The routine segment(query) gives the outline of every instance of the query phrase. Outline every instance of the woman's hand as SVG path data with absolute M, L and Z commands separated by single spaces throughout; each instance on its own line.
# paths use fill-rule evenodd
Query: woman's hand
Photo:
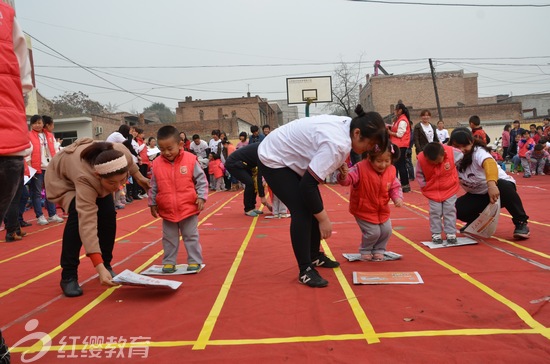
M 266 197 L 261 197 L 261 202 L 268 210 L 272 212 L 273 210 L 272 205 L 268 202 Z
M 136 178 L 138 184 L 147 192 L 151 188 L 150 184 L 150 180 L 146 178 L 140 173 L 138 172 L 136 175 L 131 177 Z M 137 175 L 137 179 L 136 177 Z
M 349 170 L 349 169 L 346 163 L 343 163 L 338 169 L 339 174 L 340 172 L 339 179 L 341 180 L 345 180 L 348 174 Z
M 318 220 L 321 239 L 327 239 L 331 237 L 332 233 L 332 224 L 325 210 L 322 210 L 322 211 L 314 215 L 317 220 Z
M 113 286 L 117 286 L 118 284 L 112 281 L 112 277 L 110 273 L 105 267 L 103 263 L 96 265 L 96 270 L 99 276 L 99 280 L 101 285 L 112 287 Z
M 497 186 L 496 185 L 492 186 L 488 186 L 488 194 L 490 199 L 490 203 L 492 204 L 496 203 L 500 195 L 500 192 Z
M 155 218 L 158 218 L 158 207 L 155 205 L 151 205 L 153 206 L 150 206 L 151 215 Z

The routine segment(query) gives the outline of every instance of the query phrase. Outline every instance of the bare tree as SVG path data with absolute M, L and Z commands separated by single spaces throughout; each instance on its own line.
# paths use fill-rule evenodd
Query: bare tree
M 332 81 L 333 81 L 332 89 L 333 101 L 328 107 L 333 115 L 351 116 L 355 108 L 359 102 L 359 85 L 362 78 L 361 71 L 361 56 L 358 63 L 347 63 L 342 60 L 336 67 L 333 73 Z

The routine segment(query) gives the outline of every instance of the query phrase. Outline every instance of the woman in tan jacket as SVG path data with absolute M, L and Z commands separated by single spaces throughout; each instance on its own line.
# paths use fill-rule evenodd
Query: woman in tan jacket
M 112 254 L 116 232 L 116 213 L 112 196 L 127 180 L 130 173 L 146 191 L 149 187 L 149 180 L 142 176 L 125 146 L 117 143 L 95 142 L 88 137 L 76 141 L 55 156 L 48 167 L 45 181 L 49 199 L 62 206 L 69 215 L 64 229 L 61 258 L 62 276 L 61 287 L 66 297 L 74 297 L 82 295 L 82 290 L 78 283 L 78 270 L 80 249 L 82 245 L 97 271 L 101 285 L 113 286 L 112 278 L 114 274 L 111 267 Z

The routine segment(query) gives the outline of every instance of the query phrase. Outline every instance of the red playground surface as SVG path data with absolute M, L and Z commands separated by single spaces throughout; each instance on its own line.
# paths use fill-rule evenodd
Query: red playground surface
M 414 181 L 402 208 L 391 207 L 393 231 L 387 250 L 403 255 L 401 260 L 378 262 L 346 261 L 342 253 L 357 253 L 361 232 L 348 210 L 349 189 L 336 185 L 322 185 L 320 189 L 333 225 L 333 237 L 322 242 L 325 253 L 341 262 L 340 268 L 318 270 L 329 283 L 327 288 L 313 289 L 298 283 L 298 273 L 289 238 L 290 219 L 265 219 L 263 215 L 253 218 L 243 215 L 242 192 L 219 192 L 211 194 L 199 218 L 201 239 L 206 267 L 197 274 L 163 277 L 183 282 L 177 290 L 124 286 L 107 288 L 100 286 L 91 262 L 83 255 L 78 277 L 85 294 L 74 299 L 61 295 L 59 257 L 64 223 L 37 226 L 32 210 L 25 215 L 33 224 L 23 240 L 13 243 L 0 242 L 0 326 L 12 353 L 12 362 L 59 363 L 106 363 L 113 362 L 196 363 L 542 363 L 550 362 L 550 215 L 544 206 L 550 193 L 550 176 L 534 176 L 528 180 L 516 175 L 519 192 L 530 220 L 531 238 L 524 241 L 512 240 L 513 224 L 506 210 L 502 209 L 497 232 L 490 238 L 475 238 L 479 244 L 437 249 L 426 248 L 421 242 L 431 240 L 428 219 L 428 204 Z M 134 202 L 118 212 L 117 241 L 114 252 L 114 270 L 119 273 L 126 269 L 139 272 L 162 261 L 161 220 L 151 217 L 146 200 Z M 353 272 L 418 272 L 424 284 L 353 285 Z M 186 252 L 181 246 L 178 263 L 186 263 Z

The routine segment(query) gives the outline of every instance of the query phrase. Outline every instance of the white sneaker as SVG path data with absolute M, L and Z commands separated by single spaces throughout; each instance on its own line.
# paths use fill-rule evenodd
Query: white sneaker
M 38 216 L 37 221 L 38 225 L 45 225 L 49 224 L 49 223 L 48 219 L 47 221 L 44 215 L 43 215 L 39 217 Z
M 143 199 L 147 199 L 148 198 L 148 194 L 146 193 L 142 194 L 137 195 Z
M 64 219 L 60 217 L 56 214 L 53 216 L 48 218 L 48 222 L 55 222 L 60 223 L 64 222 Z

